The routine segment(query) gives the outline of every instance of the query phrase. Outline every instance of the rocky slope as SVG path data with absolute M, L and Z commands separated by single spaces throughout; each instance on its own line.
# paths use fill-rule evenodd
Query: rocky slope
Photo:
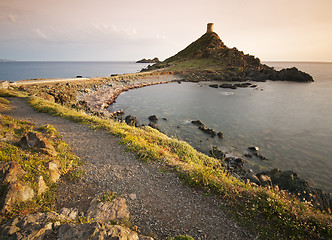
M 164 61 L 148 67 L 146 70 L 150 70 L 168 68 L 185 74 L 189 80 L 219 80 L 238 81 L 251 80 L 255 81 L 276 80 L 282 80 L 304 82 L 312 82 L 313 78 L 308 74 L 301 71 L 294 67 L 277 71 L 266 65 L 261 63 L 260 59 L 254 56 L 247 54 L 245 54 L 235 48 L 228 48 L 214 31 L 209 31 L 203 35 L 180 52 Z

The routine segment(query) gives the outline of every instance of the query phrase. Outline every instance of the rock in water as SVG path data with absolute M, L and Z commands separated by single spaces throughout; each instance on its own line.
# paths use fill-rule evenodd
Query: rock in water
M 148 118 L 150 121 L 154 121 L 154 122 L 158 120 L 158 117 L 155 115 L 151 115 L 153 116 L 149 116 Z
M 133 126 L 139 127 L 138 126 L 138 121 L 136 117 L 131 115 L 127 115 L 129 116 L 126 116 L 125 121 L 128 125 Z
M 331 195 L 323 193 L 322 189 L 317 189 L 310 186 L 306 180 L 299 178 L 296 172 L 290 171 L 282 171 L 278 169 L 273 169 L 273 170 L 256 174 L 259 175 L 261 174 L 270 177 L 273 185 L 278 185 L 279 189 L 286 190 L 293 194 L 301 200 L 305 199 L 305 200 L 310 202 L 317 208 L 331 213 L 332 199 Z

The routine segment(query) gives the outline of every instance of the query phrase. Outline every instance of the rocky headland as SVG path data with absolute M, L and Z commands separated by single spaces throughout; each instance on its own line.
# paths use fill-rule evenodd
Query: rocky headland
M 136 63 L 160 63 L 160 60 L 156 57 L 152 59 L 146 59 L 144 58 L 140 60 L 136 61 Z
M 294 67 L 278 71 L 273 68 L 261 63 L 260 58 L 247 54 L 234 48 L 228 48 L 219 37 L 217 33 L 213 32 L 212 28 L 213 24 L 208 24 L 207 32 L 184 49 L 173 56 L 161 62 L 148 67 L 142 71 L 149 71 L 157 69 L 161 70 L 164 69 L 174 71 L 179 74 L 183 74 L 188 81 L 207 81 L 211 80 L 216 81 L 245 81 L 249 80 L 254 81 L 263 81 L 270 80 L 306 82 L 314 82 L 313 78 L 308 74 L 299 70 Z

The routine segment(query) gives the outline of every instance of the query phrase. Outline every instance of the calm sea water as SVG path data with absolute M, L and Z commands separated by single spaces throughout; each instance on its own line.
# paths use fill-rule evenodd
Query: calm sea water
M 0 80 L 14 81 L 27 79 L 44 78 L 72 78 L 77 76 L 90 77 L 106 77 L 112 74 L 134 73 L 139 71 L 143 68 L 145 68 L 148 64 L 137 63 L 133 62 L 122 62 L 124 61 L 116 62 L 112 61 L 106 62 L 57 62 L 43 61 L 39 62 L 35 61 L 19 61 L 17 62 L 0 62 Z
M 158 125 L 163 132 L 188 142 L 197 149 L 206 153 L 215 145 L 228 152 L 241 156 L 247 152 L 247 146 L 258 146 L 262 155 L 270 159 L 266 162 L 256 158 L 246 160 L 246 167 L 252 169 L 256 172 L 276 168 L 283 170 L 293 170 L 315 187 L 321 188 L 328 192 L 332 192 L 332 63 L 302 63 L 268 62 L 267 64 L 277 69 L 295 66 L 302 70 L 311 74 L 316 82 L 312 83 L 278 82 L 269 81 L 258 84 L 258 89 L 247 88 L 234 90 L 209 88 L 207 83 L 175 83 L 160 85 L 137 89 L 122 93 L 111 107 L 111 110 L 123 109 L 126 114 L 133 114 L 143 123 L 148 124 L 148 116 L 155 114 L 159 117 Z M 200 119 L 208 127 L 224 133 L 225 139 L 211 138 L 200 131 L 190 121 Z M 161 119 L 165 117 L 167 121 Z

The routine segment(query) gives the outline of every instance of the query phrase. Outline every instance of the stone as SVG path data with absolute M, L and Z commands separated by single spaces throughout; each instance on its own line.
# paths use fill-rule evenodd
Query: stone
M 76 225 L 78 224 L 65 224 L 60 226 L 58 233 L 58 238 L 62 240 L 79 240 L 102 239 L 107 239 L 130 240 L 139 240 L 138 234 L 135 232 L 121 226 L 104 223 L 93 222 L 93 223 L 82 224 Z
M 7 185 L 7 187 L 4 193 L 0 203 L 1 212 L 4 213 L 11 212 L 11 208 L 14 203 L 17 202 L 25 202 L 31 200 L 35 195 L 34 191 L 33 190 L 30 186 L 22 184 L 23 183 L 17 182 L 12 182 Z
M 136 126 L 137 128 L 138 124 L 138 121 L 136 117 L 131 115 L 129 115 L 125 117 L 125 120 L 126 124 L 130 125 L 131 126 Z
M 209 87 L 214 88 L 218 88 L 219 87 L 218 84 L 210 84 Z
M 250 153 L 247 153 L 243 155 L 248 158 L 252 158 L 254 156 Z
M 331 194 L 325 193 L 320 189 L 314 188 L 310 186 L 308 182 L 298 176 L 296 172 L 290 171 L 282 171 L 278 169 L 272 169 L 274 170 L 258 173 L 270 177 L 272 182 L 273 186 L 277 185 L 280 190 L 286 190 L 301 200 L 305 199 L 307 201 L 312 203 L 315 208 L 325 211 L 331 214 L 332 200 Z
M 155 129 L 159 131 L 159 129 L 158 125 L 154 122 L 150 122 L 148 126 L 150 126 L 150 127 Z
M 49 189 L 45 182 L 43 178 L 43 176 L 39 176 L 38 181 L 38 190 L 37 195 L 40 195 L 44 193 Z
M 135 194 L 129 194 L 129 198 L 132 200 L 136 200 L 137 199 L 137 195 Z
M 41 134 L 35 132 L 31 132 L 31 131 L 24 134 L 24 135 L 20 140 L 18 143 L 19 146 L 24 149 L 31 148 L 35 148 L 39 151 L 46 154 L 53 156 L 57 156 L 57 153 L 54 148 L 52 144 L 47 140 L 41 136 Z
M 210 151 L 210 156 L 211 156 L 218 159 L 223 160 L 225 159 L 226 155 L 225 153 L 221 151 L 218 147 L 215 146 L 214 145 Z
M 78 214 L 78 210 L 74 208 L 62 208 L 59 213 L 59 219 L 62 220 L 75 220 L 77 218 Z
M 0 161 L 0 184 L 4 184 L 17 181 L 19 178 L 25 174 L 25 172 L 17 162 L 13 161 L 6 162 L 4 161 Z
M 42 98 L 46 100 L 51 102 L 55 102 L 55 100 L 54 96 L 48 93 L 43 91 L 39 91 L 37 95 L 37 96 Z
M 200 120 L 194 120 L 190 122 L 193 124 L 199 126 L 204 126 L 203 122 Z
M 217 135 L 220 139 L 224 138 L 224 134 L 222 132 L 218 132 Z
M 104 202 L 99 201 L 98 197 L 97 197 L 92 200 L 89 208 L 87 212 L 87 215 L 91 217 L 96 221 L 101 222 L 110 222 L 115 221 L 128 220 L 129 218 L 129 213 L 125 198 L 117 198 L 111 201 L 112 202 L 106 201 L 102 201 Z
M 0 83 L 0 88 L 5 88 L 6 90 L 9 86 L 9 83 L 10 82 L 6 81 L 1 80 Z
M 247 173 L 244 178 L 249 180 L 249 181 L 258 185 L 261 185 L 261 183 L 259 179 L 254 172 L 250 169 Z
M 1 239 L 44 239 L 44 236 L 52 233 L 53 229 L 53 225 L 52 220 L 57 219 L 57 214 L 49 212 L 50 213 L 37 213 L 25 215 L 21 215 L 7 221 L 4 225 L 0 226 L 0 233 Z
M 253 152 L 255 153 L 253 154 L 262 160 L 268 160 L 268 158 L 257 152 Z
M 58 160 L 53 160 L 49 162 L 46 167 L 49 169 L 50 175 L 50 181 L 54 183 L 60 178 L 61 174 L 60 175 L 61 168 L 60 164 Z
M 212 137 L 214 137 L 218 134 L 212 129 L 208 128 L 207 127 L 203 125 L 204 126 L 200 126 L 199 129 L 204 132 L 208 134 Z
M 256 175 L 258 178 L 262 186 L 268 187 L 266 186 L 272 187 L 272 182 L 270 177 L 266 175 L 259 173 L 261 174 L 256 174 Z
M 253 151 L 259 151 L 259 147 L 253 146 L 251 146 L 247 148 L 250 150 Z
M 153 116 L 149 116 L 148 119 L 151 121 L 157 121 L 158 119 L 159 118 L 155 115 L 151 115 Z

